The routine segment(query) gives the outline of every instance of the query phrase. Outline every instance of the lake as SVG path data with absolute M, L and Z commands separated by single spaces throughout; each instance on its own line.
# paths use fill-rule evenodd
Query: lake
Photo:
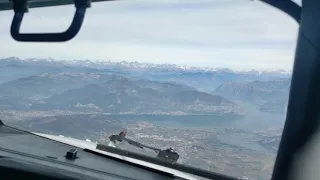
M 117 119 L 125 121 L 143 121 L 151 123 L 156 125 L 177 128 L 205 129 L 216 128 L 235 128 L 251 130 L 263 130 L 271 128 L 276 128 L 283 127 L 285 119 L 283 115 L 270 113 L 266 112 L 251 112 L 244 117 L 240 117 L 224 116 L 224 117 L 212 115 L 192 115 L 182 116 L 160 115 L 116 115 L 112 116 L 112 119 Z
M 214 128 L 235 128 L 251 130 L 265 130 L 271 128 L 280 128 L 284 126 L 285 119 L 285 115 L 283 114 L 267 112 L 262 112 L 257 109 L 253 104 L 237 101 L 237 103 L 244 107 L 247 111 L 247 115 L 243 117 L 226 116 L 206 115 L 188 115 L 184 116 L 162 115 L 119 115 L 113 116 L 113 118 L 128 121 L 144 121 L 161 126 L 171 127 L 178 128 L 207 129 Z

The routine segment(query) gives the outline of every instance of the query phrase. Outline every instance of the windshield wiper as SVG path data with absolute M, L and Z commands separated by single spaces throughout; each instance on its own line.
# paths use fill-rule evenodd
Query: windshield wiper
M 169 168 L 194 175 L 215 180 L 236 180 L 237 178 L 218 173 L 213 172 L 202 169 L 181 164 L 177 162 L 179 157 L 178 153 L 174 152 L 172 148 L 167 149 L 163 150 L 149 146 L 143 144 L 126 138 L 126 132 L 125 130 L 117 135 L 113 135 L 109 136 L 109 140 L 113 143 L 122 142 L 124 141 L 131 145 L 141 148 L 147 148 L 156 151 L 158 154 L 156 158 L 151 156 L 133 152 L 129 150 L 125 150 L 117 148 L 115 146 L 108 144 L 97 144 L 96 149 L 99 150 L 131 158 L 139 160 Z M 90 149 L 84 149 L 84 151 L 92 153 L 97 155 L 104 156 L 110 158 L 109 156 Z
M 164 149 L 164 150 L 146 145 L 143 144 L 139 142 L 126 138 L 127 131 L 125 130 L 124 130 L 117 135 L 111 135 L 109 138 L 109 140 L 114 144 L 109 144 L 109 146 L 114 146 L 117 142 L 121 142 L 124 141 L 131 145 L 135 146 L 142 149 L 146 148 L 155 151 L 157 154 L 157 158 L 173 163 L 177 162 L 177 161 L 179 158 L 179 154 L 173 150 L 173 148 Z

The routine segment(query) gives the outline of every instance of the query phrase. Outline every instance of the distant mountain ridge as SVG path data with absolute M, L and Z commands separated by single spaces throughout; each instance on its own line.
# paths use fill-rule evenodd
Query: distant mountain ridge
M 43 74 L 34 75 L 27 77 L 7 82 L 0 84 L 0 94 L 21 96 L 22 97 L 35 98 L 36 96 L 40 98 L 43 97 L 47 97 L 52 95 L 56 93 L 60 93 L 66 90 L 83 87 L 89 84 L 100 83 L 108 80 L 112 78 L 112 75 L 99 74 L 89 73 L 55 73 L 57 74 L 41 73 Z
M 282 79 L 271 81 L 255 81 L 247 83 L 242 83 L 230 81 L 223 84 L 218 87 L 214 90 L 214 94 L 215 93 L 223 94 L 224 96 L 246 98 L 246 99 L 251 98 L 260 98 L 260 95 L 272 95 L 272 93 L 287 93 L 289 90 L 291 79 L 287 78 L 289 79 Z
M 116 78 L 102 84 L 88 85 L 83 88 L 75 89 L 66 91 L 60 94 L 55 95 L 45 100 L 45 102 L 38 105 L 35 105 L 36 109 L 40 108 L 44 110 L 51 109 L 64 109 L 78 111 L 88 111 L 101 112 L 113 114 L 165 114 L 176 115 L 199 114 L 232 115 L 243 115 L 244 111 L 241 107 L 219 96 L 212 95 L 181 86 L 163 83 L 155 83 L 151 81 L 135 81 L 124 78 Z
M 204 92 L 201 92 L 192 87 L 175 83 L 163 82 L 134 78 L 128 78 L 121 76 L 107 74 L 89 73 L 63 73 L 51 74 L 45 73 L 0 84 L 0 107 L 12 109 L 31 110 L 66 110 L 82 112 L 95 112 L 115 114 L 166 114 L 175 115 L 198 114 L 231 115 L 243 115 L 244 111 L 241 107 L 219 96 L 215 96 Z
M 91 84 L 101 84 L 111 80 L 120 80 L 124 78 L 123 76 L 114 75 L 110 74 L 90 73 L 41 73 L 43 74 L 34 75 L 0 84 L 0 96 L 2 94 L 7 96 L 14 95 L 22 97 L 32 98 L 37 97 L 41 98 L 41 97 L 45 98 L 52 95 L 63 92 L 67 90 L 75 89 L 84 87 Z M 141 86 L 162 88 L 167 90 L 171 88 L 177 88 L 191 90 L 196 90 L 193 88 L 188 86 L 175 83 L 171 83 L 158 81 L 153 81 L 134 78 L 128 78 L 131 80 L 140 84 Z
M 265 111 L 276 111 L 283 112 L 287 103 L 288 99 L 291 81 L 291 78 L 284 78 L 279 80 L 267 81 L 255 81 L 247 83 L 242 83 L 229 81 L 221 85 L 214 90 L 212 94 L 220 95 L 227 98 L 248 101 L 259 105 L 260 110 Z

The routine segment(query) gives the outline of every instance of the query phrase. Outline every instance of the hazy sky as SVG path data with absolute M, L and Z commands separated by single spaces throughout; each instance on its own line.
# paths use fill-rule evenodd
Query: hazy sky
M 295 21 L 281 12 L 261 2 L 246 0 L 125 0 L 116 2 L 93 3 L 87 14 L 83 27 L 76 38 L 66 43 L 17 43 L 11 37 L 9 32 L 13 11 L 0 12 L 0 57 L 15 56 L 26 58 L 51 57 L 57 59 L 78 59 L 149 62 L 154 63 L 172 63 L 192 66 L 223 67 L 235 69 L 292 69 L 298 26 Z M 74 6 L 59 6 L 61 7 L 33 9 L 26 15 L 22 24 L 22 32 L 53 32 L 65 30 L 69 25 L 74 12 Z

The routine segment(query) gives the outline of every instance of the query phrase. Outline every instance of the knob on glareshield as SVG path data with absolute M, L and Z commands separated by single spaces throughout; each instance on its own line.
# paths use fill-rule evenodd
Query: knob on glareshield
M 68 150 L 65 157 L 68 159 L 73 160 L 77 158 L 77 149 L 73 148 L 69 150 Z

